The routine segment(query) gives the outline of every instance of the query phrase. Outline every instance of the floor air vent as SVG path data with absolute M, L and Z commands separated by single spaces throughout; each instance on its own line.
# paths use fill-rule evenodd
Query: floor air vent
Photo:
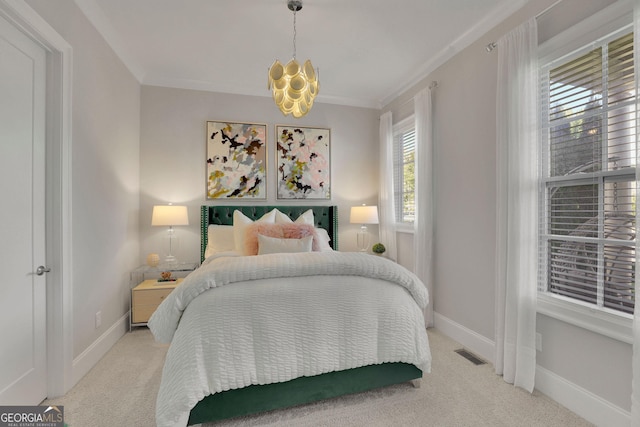
M 457 353 L 474 364 L 475 365 L 481 365 L 486 363 L 486 362 L 467 350 L 463 349 L 459 349 L 457 350 L 453 350 Z

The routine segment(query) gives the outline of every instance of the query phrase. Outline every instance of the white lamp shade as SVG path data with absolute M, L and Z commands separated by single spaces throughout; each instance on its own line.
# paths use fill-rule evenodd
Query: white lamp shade
M 168 226 L 189 225 L 187 206 L 162 205 L 153 206 L 152 221 L 151 226 Z
M 351 207 L 350 216 L 350 223 L 365 224 L 377 224 L 379 223 L 377 206 L 357 206 Z

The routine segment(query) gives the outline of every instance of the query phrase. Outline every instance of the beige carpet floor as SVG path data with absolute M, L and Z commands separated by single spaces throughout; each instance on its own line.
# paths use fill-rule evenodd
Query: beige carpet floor
M 432 373 L 425 376 L 420 388 L 415 388 L 408 383 L 277 411 L 204 425 L 206 427 L 259 426 L 333 427 L 348 426 L 376 427 L 399 426 L 474 426 L 508 427 L 519 426 L 592 426 L 589 423 L 537 391 L 531 394 L 507 384 L 493 372 L 493 367 L 488 364 L 476 366 L 455 352 L 461 346 L 436 330 L 428 330 L 433 358 Z M 138 328 L 124 336 L 96 366 L 64 397 L 47 400 L 42 404 L 64 405 L 66 423 L 71 427 L 154 426 L 155 399 L 159 386 L 163 361 L 168 347 L 155 343 L 147 328 Z

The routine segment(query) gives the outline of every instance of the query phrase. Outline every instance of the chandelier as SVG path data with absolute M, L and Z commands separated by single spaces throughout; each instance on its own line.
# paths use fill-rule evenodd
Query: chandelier
M 319 89 L 319 84 L 316 73 L 310 60 L 305 61 L 302 67 L 296 59 L 296 13 L 302 9 L 302 0 L 288 0 L 288 7 L 293 13 L 294 18 L 293 23 L 293 58 L 284 66 L 278 59 L 273 63 L 269 70 L 268 77 L 268 89 L 272 91 L 273 97 L 276 104 L 285 116 L 291 114 L 296 118 L 302 117 L 308 113 L 312 106 Z

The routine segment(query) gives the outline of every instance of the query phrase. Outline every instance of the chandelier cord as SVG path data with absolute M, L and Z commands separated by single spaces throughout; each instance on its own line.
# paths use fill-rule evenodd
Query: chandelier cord
M 293 58 L 295 61 L 296 57 L 296 38 L 297 34 L 296 25 L 296 10 L 294 10 L 293 13 L 293 25 L 294 29 L 293 34 Z

